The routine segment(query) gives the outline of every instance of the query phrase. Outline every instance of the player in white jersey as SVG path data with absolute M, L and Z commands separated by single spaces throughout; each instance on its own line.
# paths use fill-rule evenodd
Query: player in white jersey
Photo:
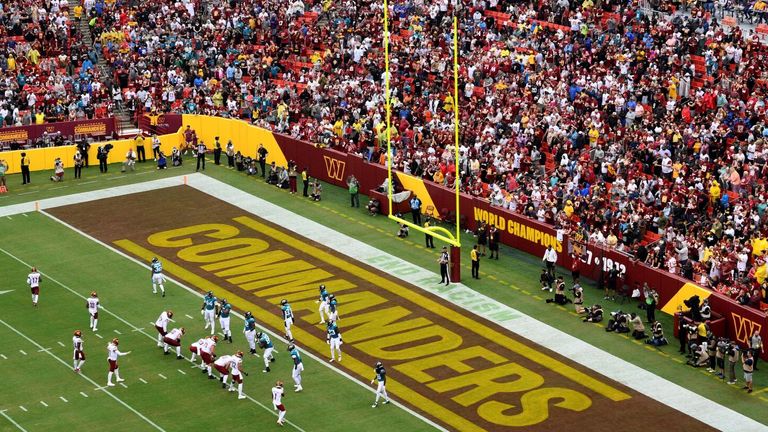
M 204 373 L 207 372 L 209 380 L 214 378 L 212 371 L 212 365 L 214 361 L 215 355 L 215 348 L 217 343 L 219 339 L 217 335 L 207 337 L 205 343 L 201 345 L 200 352 L 202 360 L 201 367 Z
M 93 332 L 97 331 L 98 315 L 98 311 L 100 307 L 99 299 L 95 291 L 91 293 L 91 297 L 87 299 L 86 306 L 88 310 L 90 318 L 90 328 Z
M 243 380 L 242 376 L 248 374 L 242 370 L 242 363 L 243 353 L 239 351 L 236 355 L 231 358 L 230 363 L 230 371 L 232 378 L 232 382 L 229 389 L 230 393 L 235 391 L 234 384 L 237 383 L 238 399 L 244 399 L 247 397 L 242 393 L 243 385 Z
M 206 338 L 202 338 L 197 341 L 192 343 L 189 348 L 189 349 L 192 354 L 191 353 L 190 361 L 194 363 L 196 358 L 196 356 L 201 354 L 201 349 L 200 351 L 201 346 L 202 346 L 207 343 L 207 336 Z
M 130 354 L 130 351 L 124 352 L 119 351 L 118 347 L 119 343 L 118 338 L 114 338 L 107 346 L 108 352 L 108 360 L 109 366 L 108 379 L 107 386 L 116 386 L 112 382 L 112 377 L 114 373 L 117 382 L 121 382 L 125 379 L 120 378 L 118 362 L 118 357 Z
M 165 278 L 164 278 L 162 265 L 159 260 L 155 257 L 153 257 L 150 265 L 152 282 L 153 294 L 157 294 L 157 287 L 159 286 L 163 297 L 165 297 L 165 291 L 164 286 Z
M 35 268 L 37 267 L 32 267 L 27 279 L 27 284 L 30 286 L 32 297 L 33 306 L 37 307 L 38 301 L 41 278 L 41 273 Z
M 179 360 L 184 358 L 181 354 L 181 339 L 185 332 L 185 327 L 175 328 L 168 332 L 163 339 L 164 345 L 164 354 L 166 355 L 170 354 L 169 351 L 169 346 L 172 346 L 176 348 L 177 358 Z
M 282 397 L 284 396 L 283 381 L 277 381 L 275 385 L 272 389 L 272 395 L 273 405 L 276 410 L 278 410 L 278 417 L 277 424 L 283 426 L 285 420 L 286 410 L 282 402 Z
M 74 372 L 80 372 L 81 368 L 85 361 L 85 356 L 83 348 L 83 343 L 82 334 L 80 330 L 76 330 L 73 335 L 72 341 L 73 343 L 73 368 Z
M 155 323 L 156 330 L 158 331 L 157 342 L 157 347 L 163 347 L 163 339 L 167 333 L 167 328 L 168 322 L 172 320 L 173 314 L 173 310 L 168 310 L 162 312 L 158 318 Z
M 216 359 L 213 364 L 215 369 L 219 372 L 221 377 L 220 381 L 222 384 L 222 388 L 226 388 L 227 381 L 229 374 L 229 368 L 231 360 L 233 356 L 228 355 L 224 355 Z

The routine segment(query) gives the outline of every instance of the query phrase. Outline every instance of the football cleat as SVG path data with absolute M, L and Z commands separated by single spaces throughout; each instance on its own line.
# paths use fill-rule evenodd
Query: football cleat
M 266 367 L 263 371 L 263 372 L 267 373 L 271 371 L 270 367 Z
M 166 351 L 164 351 L 164 355 L 170 355 L 170 352 Z
M 208 379 L 211 380 L 216 379 L 213 375 L 208 375 Z
M 274 357 L 272 357 L 271 359 L 270 357 L 270 362 L 275 362 L 276 361 Z
M 180 355 L 177 355 L 177 360 L 185 359 L 184 358 L 184 357 Z

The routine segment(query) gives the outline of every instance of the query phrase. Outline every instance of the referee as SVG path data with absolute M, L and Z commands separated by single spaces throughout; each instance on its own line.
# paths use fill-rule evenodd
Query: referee
M 196 171 L 199 171 L 201 167 L 201 162 L 202 164 L 202 170 L 205 170 L 205 155 L 207 151 L 207 148 L 204 143 L 203 140 L 200 140 L 197 146 L 197 160 Z

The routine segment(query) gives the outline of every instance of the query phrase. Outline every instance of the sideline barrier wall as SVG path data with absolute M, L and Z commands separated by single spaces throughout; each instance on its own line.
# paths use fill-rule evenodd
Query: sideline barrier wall
M 230 138 L 237 149 L 245 155 L 255 156 L 259 143 L 268 149 L 267 164 L 275 161 L 278 166 L 286 166 L 288 160 L 295 161 L 300 170 L 308 166 L 310 176 L 341 187 L 346 187 L 346 179 L 351 175 L 356 175 L 362 191 L 369 191 L 379 186 L 388 175 L 383 166 L 366 162 L 360 157 L 324 148 L 283 135 L 252 126 L 240 120 L 193 115 L 164 115 L 167 132 L 180 123 L 182 130 L 189 124 L 211 149 L 216 135 L 224 148 Z M 581 275 L 599 280 L 601 273 L 613 267 L 619 270 L 622 280 L 631 290 L 636 283 L 646 283 L 658 292 L 660 299 L 657 307 L 670 314 L 690 295 L 699 294 L 702 299 L 708 297 L 712 308 L 723 316 L 725 331 L 730 339 L 739 341 L 744 346 L 754 331 L 760 332 L 764 341 L 768 341 L 768 317 L 759 310 L 740 305 L 730 298 L 697 286 L 690 281 L 664 271 L 648 267 L 619 252 L 589 244 L 587 256 L 580 264 Z M 498 207 L 493 207 L 485 200 L 462 194 L 460 198 L 461 216 L 466 228 L 474 230 L 480 221 L 496 225 L 501 232 L 502 243 L 541 258 L 547 246 L 551 244 L 558 253 L 558 264 L 569 269 L 573 261 L 568 254 L 568 240 L 558 241 L 554 227 Z M 454 207 L 455 199 L 454 191 L 427 181 L 416 179 L 422 183 L 428 199 L 442 218 L 446 217 L 448 210 Z M 72 165 L 73 148 L 59 148 L 31 150 L 31 156 L 33 169 L 52 169 L 53 154 L 45 154 L 45 150 L 57 150 L 69 156 L 62 157 L 67 167 Z M 110 154 L 109 162 L 121 162 L 132 140 L 113 141 L 115 147 Z M 183 138 L 180 131 L 161 136 L 163 151 L 169 155 L 172 146 L 178 146 Z M 4 158 L 18 169 L 18 152 L 1 152 L 0 158 Z M 586 302 L 592 304 L 595 291 L 587 292 Z M 90 153 L 92 164 L 97 162 L 95 158 L 96 146 L 92 146 Z M 45 162 L 34 162 L 38 158 L 51 164 L 40 167 Z M 148 155 L 151 159 L 151 147 L 147 141 Z M 768 351 L 762 357 L 768 360 Z M 421 208 L 426 212 L 427 206 Z
M 0 128 L 0 143 L 10 143 L 31 140 L 35 140 L 41 137 L 46 133 L 60 133 L 63 137 L 73 136 L 77 134 L 89 135 L 110 136 L 116 129 L 116 120 L 112 117 L 105 118 L 47 123 L 39 125 L 35 124 L 26 126 Z

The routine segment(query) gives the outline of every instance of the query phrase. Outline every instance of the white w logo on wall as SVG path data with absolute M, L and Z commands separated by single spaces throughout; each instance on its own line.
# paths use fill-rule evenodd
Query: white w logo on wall
M 749 319 L 743 317 L 735 313 L 732 313 L 732 318 L 737 341 L 748 345 L 750 337 L 756 332 L 761 333 L 762 325 Z

